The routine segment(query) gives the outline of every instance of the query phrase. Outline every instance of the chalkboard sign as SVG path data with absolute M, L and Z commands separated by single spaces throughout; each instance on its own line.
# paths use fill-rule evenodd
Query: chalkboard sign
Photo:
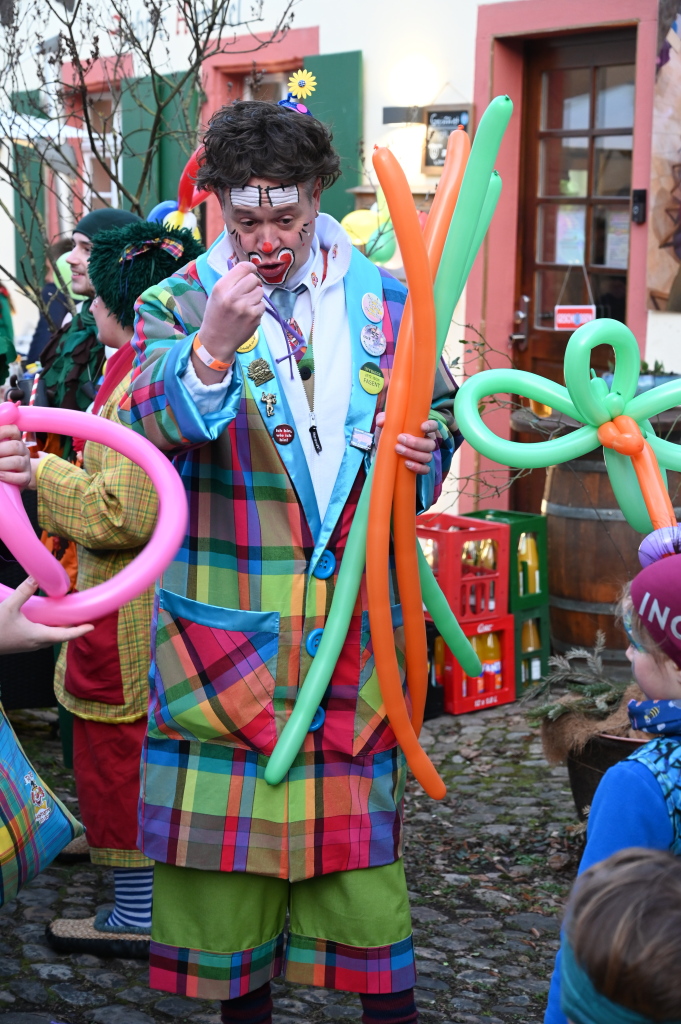
M 461 124 L 468 131 L 472 113 L 472 105 L 462 105 L 457 107 L 434 105 L 424 108 L 424 117 L 426 125 L 426 133 L 423 156 L 422 169 L 425 174 L 437 175 L 441 173 L 444 162 L 449 135 Z

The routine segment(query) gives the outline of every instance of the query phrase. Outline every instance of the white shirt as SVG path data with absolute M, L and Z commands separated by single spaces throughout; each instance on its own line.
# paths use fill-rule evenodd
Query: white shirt
M 308 465 L 321 519 L 324 518 L 345 451 L 345 426 L 350 400 L 352 368 L 350 338 L 343 279 L 350 265 L 352 246 L 345 232 L 332 217 L 320 213 L 316 223 L 316 232 L 309 259 L 285 284 L 292 289 L 303 283 L 307 288 L 296 300 L 293 313 L 304 337 L 309 338 L 313 320 L 314 388 L 314 412 L 322 452 L 316 453 L 310 433 L 311 415 L 307 398 L 300 375 L 294 365 L 292 378 L 288 359 L 276 364 L 276 372 L 291 413 Z M 222 381 L 212 385 L 205 385 L 198 379 L 190 359 L 182 381 L 202 415 L 216 411 L 223 405 L 232 376 L 231 368 Z M 260 324 L 273 359 L 287 355 L 289 350 L 281 326 L 266 312 Z M 226 236 L 211 251 L 208 264 L 221 275 L 227 272 L 233 247 Z M 326 280 L 322 281 L 323 272 L 322 248 L 329 252 Z M 274 286 L 265 285 L 265 291 L 269 296 Z

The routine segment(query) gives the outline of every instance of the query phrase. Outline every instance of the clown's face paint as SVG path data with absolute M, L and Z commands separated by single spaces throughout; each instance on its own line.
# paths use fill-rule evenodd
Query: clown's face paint
M 236 260 L 253 262 L 264 282 L 271 285 L 281 285 L 291 274 L 295 266 L 301 266 L 307 261 L 314 232 L 314 222 L 319 210 L 321 183 L 317 181 L 311 195 L 306 185 L 284 184 L 263 179 L 251 178 L 245 187 L 226 190 L 222 198 L 222 212 L 232 243 Z
M 267 253 L 264 258 L 257 252 L 248 252 L 248 259 L 258 268 L 258 272 L 266 283 L 274 285 L 280 285 L 284 283 L 295 261 L 295 255 L 290 248 L 283 247 L 276 255 L 268 257 Z
M 248 185 L 243 188 L 230 188 L 230 200 L 233 207 L 255 208 L 261 206 L 279 207 L 299 203 L 299 191 L 297 185 L 267 187 Z

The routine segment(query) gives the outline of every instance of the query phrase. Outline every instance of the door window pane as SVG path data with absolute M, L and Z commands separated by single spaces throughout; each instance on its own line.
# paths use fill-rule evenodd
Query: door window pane
M 597 128 L 633 128 L 634 120 L 634 73 L 635 69 L 633 65 L 600 67 L 597 72 L 596 112 L 595 123 Z
M 540 194 L 544 196 L 586 196 L 588 185 L 588 139 L 581 137 L 546 139 L 540 143 Z
M 572 269 L 540 270 L 535 273 L 535 324 L 536 328 L 553 329 L 554 323 L 554 307 L 560 301 L 560 305 L 575 305 L 592 304 L 581 267 L 576 267 Z
M 594 164 L 594 194 L 605 196 L 629 196 L 631 189 L 632 148 L 632 135 L 622 135 L 620 136 L 599 137 L 595 138 Z
M 582 205 L 547 205 L 540 206 L 538 213 L 539 217 L 538 244 L 537 259 L 541 262 L 568 264 L 583 264 L 585 257 L 586 208 Z
M 626 310 L 626 290 L 627 278 L 625 273 L 609 275 L 595 274 L 590 276 L 591 284 L 597 309 L 596 314 L 598 318 L 607 317 L 624 322 Z
M 592 213 L 592 264 L 627 270 L 628 265 L 630 212 L 628 207 L 615 207 L 595 206 Z
M 542 129 L 580 130 L 590 128 L 590 83 L 591 73 L 589 69 L 571 69 L 544 72 L 542 84 Z

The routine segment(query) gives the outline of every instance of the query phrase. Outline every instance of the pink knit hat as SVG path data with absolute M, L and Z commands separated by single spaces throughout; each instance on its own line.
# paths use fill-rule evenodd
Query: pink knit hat
M 677 666 L 681 667 L 681 554 L 660 559 L 642 570 L 631 583 L 631 595 L 633 604 L 648 631 L 661 649 Z

